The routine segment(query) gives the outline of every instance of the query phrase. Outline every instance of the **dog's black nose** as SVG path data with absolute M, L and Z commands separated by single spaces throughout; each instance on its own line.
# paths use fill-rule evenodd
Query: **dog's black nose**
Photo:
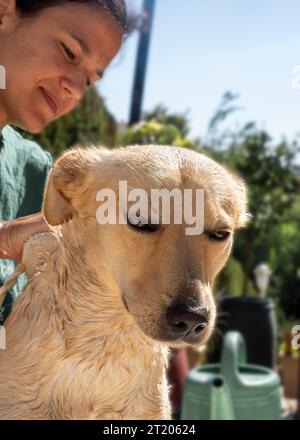
M 188 334 L 190 338 L 191 337 L 195 337 L 201 333 L 208 325 L 208 312 L 206 308 L 194 307 L 189 304 L 185 303 L 177 303 L 171 304 L 167 309 L 167 320 L 173 334 L 179 337 L 183 337 Z

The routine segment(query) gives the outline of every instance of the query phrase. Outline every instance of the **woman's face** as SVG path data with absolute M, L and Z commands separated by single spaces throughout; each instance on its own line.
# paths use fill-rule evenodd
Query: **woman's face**
M 83 95 L 86 85 L 100 79 L 104 71 L 120 48 L 122 39 L 122 31 L 108 14 L 96 11 L 92 8 L 85 5 L 67 3 L 61 6 L 46 9 L 36 16 L 31 18 L 18 17 L 15 13 L 5 16 L 0 24 L 0 63 L 6 70 L 6 90 L 0 90 L 0 112 L 5 112 L 7 122 L 34 133 L 42 131 L 47 124 L 73 109 L 79 102 Z

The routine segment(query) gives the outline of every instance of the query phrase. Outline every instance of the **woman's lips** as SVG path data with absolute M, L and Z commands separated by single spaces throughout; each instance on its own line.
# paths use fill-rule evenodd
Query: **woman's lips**
M 55 116 L 56 112 L 57 113 L 59 106 L 59 104 L 57 98 L 49 92 L 47 91 L 42 87 L 40 87 L 44 97 L 49 106 Z

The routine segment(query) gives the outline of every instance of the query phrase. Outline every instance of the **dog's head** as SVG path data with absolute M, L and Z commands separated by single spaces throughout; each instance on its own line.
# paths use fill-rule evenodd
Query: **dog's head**
M 211 289 L 214 279 L 226 262 L 232 246 L 234 231 L 247 223 L 248 218 L 245 186 L 242 180 L 209 158 L 185 149 L 161 146 L 137 146 L 113 151 L 95 148 L 71 150 L 58 160 L 49 178 L 44 201 L 44 214 L 50 225 L 58 225 L 70 219 L 83 225 L 85 232 L 84 258 L 97 272 L 100 279 L 106 278 L 118 293 L 116 300 L 134 319 L 144 333 L 150 338 L 165 342 L 170 345 L 198 344 L 206 341 L 212 331 L 215 319 L 215 307 Z

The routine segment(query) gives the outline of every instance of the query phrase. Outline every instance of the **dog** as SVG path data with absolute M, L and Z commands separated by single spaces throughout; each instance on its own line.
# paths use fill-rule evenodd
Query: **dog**
M 29 238 L 24 247 L 22 266 L 27 275 L 28 281 L 5 324 L 7 349 L 0 351 L 0 419 L 170 419 L 169 388 L 166 377 L 169 348 L 204 344 L 212 333 L 216 314 L 212 291 L 213 281 L 224 265 L 231 251 L 234 231 L 245 226 L 248 220 L 246 186 L 240 178 L 209 158 L 193 151 L 175 147 L 149 145 L 128 147 L 114 150 L 93 147 L 85 149 L 76 148 L 65 153 L 56 163 L 48 179 L 44 196 L 43 213 L 52 228 L 50 233 L 37 234 Z M 196 235 L 186 234 L 186 224 L 155 222 L 131 220 L 129 212 L 133 205 L 131 200 L 122 214 L 122 205 L 116 203 L 118 213 L 124 221 L 114 224 L 99 221 L 96 214 L 99 209 L 99 190 L 108 189 L 116 195 L 116 202 L 121 201 L 119 182 L 127 182 L 128 190 L 139 188 L 148 195 L 152 189 L 204 190 L 204 217 L 203 232 Z

